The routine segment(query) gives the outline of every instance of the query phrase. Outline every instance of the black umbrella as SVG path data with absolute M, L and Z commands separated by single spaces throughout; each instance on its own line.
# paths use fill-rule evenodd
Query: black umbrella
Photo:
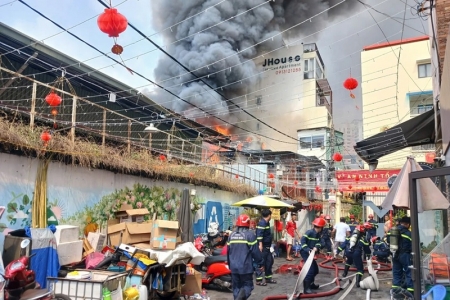
M 435 142 L 435 119 L 434 110 L 431 110 L 420 115 L 391 128 L 383 132 L 358 142 L 356 144 L 354 148 L 357 154 L 365 161 L 369 164 L 376 165 L 378 163 L 378 159 L 384 156 L 408 147 L 430 144 Z
M 179 210 L 178 215 L 179 226 L 181 231 L 181 240 L 183 243 L 188 242 L 194 242 L 193 225 L 193 220 L 191 208 L 191 202 L 189 189 L 184 189 L 182 193 L 181 201 Z

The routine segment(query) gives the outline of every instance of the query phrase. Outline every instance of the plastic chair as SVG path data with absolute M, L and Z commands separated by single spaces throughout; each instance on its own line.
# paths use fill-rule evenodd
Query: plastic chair
M 426 300 L 429 295 L 432 294 L 433 300 L 444 300 L 446 296 L 447 291 L 445 287 L 442 285 L 436 285 L 432 287 L 426 294 L 422 295 L 421 299 Z

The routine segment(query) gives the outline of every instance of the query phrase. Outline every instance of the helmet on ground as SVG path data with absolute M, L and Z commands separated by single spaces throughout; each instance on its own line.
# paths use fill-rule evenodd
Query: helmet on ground
M 369 214 L 368 217 L 370 219 L 374 218 L 373 214 Z
M 363 233 L 367 230 L 366 229 L 363 225 L 358 225 L 356 226 L 356 230 L 357 230 L 362 233 Z
M 314 226 L 319 227 L 324 227 L 326 225 L 326 221 L 322 218 L 316 218 L 312 223 Z
M 380 239 L 380 237 L 375 236 L 371 238 L 371 241 L 373 245 L 376 241 Z
M 240 214 L 242 215 L 239 215 L 236 222 L 236 226 L 241 227 L 249 227 L 250 225 L 250 218 L 249 216 L 245 214 Z
M 366 222 L 362 225 L 367 229 L 371 229 L 372 228 L 372 224 L 370 222 Z
M 331 220 L 331 217 L 328 215 L 326 215 L 325 218 L 327 220 Z
M 349 218 L 351 219 L 355 219 L 355 216 L 352 214 L 350 214 Z

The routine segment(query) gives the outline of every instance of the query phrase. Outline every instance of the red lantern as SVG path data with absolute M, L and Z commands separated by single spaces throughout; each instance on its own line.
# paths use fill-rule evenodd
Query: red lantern
M 274 179 L 274 177 L 275 177 L 273 173 L 270 173 L 269 176 L 270 179 Z
M 55 107 L 61 104 L 62 100 L 60 96 L 59 96 L 53 91 L 51 91 L 45 98 L 45 99 L 49 106 Z
M 376 191 L 379 189 L 376 187 L 374 187 L 373 190 Z
M 346 79 L 343 84 L 344 88 L 345 88 L 350 91 L 350 96 L 353 98 L 355 98 L 355 95 L 351 92 L 358 87 L 358 81 L 354 78 L 350 77 Z
M 296 179 L 294 182 L 295 187 L 296 186 L 298 185 L 298 181 Z
M 190 177 L 194 177 L 194 173 L 190 172 L 189 175 Z
M 360 179 L 358 176 L 355 178 L 355 182 L 358 182 Z
M 47 142 L 49 142 L 51 139 L 52 138 L 50 133 L 48 131 L 44 131 L 43 133 L 42 131 L 41 137 L 40 137 L 42 141 Z
M 161 155 L 160 153 L 159 158 L 161 161 L 165 161 L 166 160 L 166 156 L 162 154 Z
M 427 163 L 434 163 L 434 158 L 435 160 L 436 154 L 434 152 L 430 152 L 426 154 L 425 159 Z
M 125 31 L 127 27 L 128 23 L 126 17 L 119 13 L 118 13 L 117 9 L 113 8 L 108 8 L 97 18 L 97 24 L 100 30 L 105 33 L 109 35 L 109 37 L 113 37 L 118 38 L 119 34 Z
M 318 186 L 316 186 L 315 189 L 316 192 L 319 193 L 322 191 L 320 187 Z
M 352 189 L 352 185 L 349 185 L 348 188 L 349 189 L 351 190 Z
M 335 162 L 339 162 L 342 161 L 343 157 L 340 153 L 334 153 L 332 158 Z
M 238 179 L 239 177 L 238 173 L 237 175 L 236 173 L 235 178 Z
M 119 55 L 123 53 L 123 47 L 120 45 L 116 44 L 111 48 L 111 52 L 117 55 Z

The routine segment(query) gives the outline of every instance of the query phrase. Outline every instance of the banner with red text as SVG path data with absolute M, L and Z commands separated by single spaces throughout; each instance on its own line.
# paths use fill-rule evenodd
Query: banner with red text
M 344 192 L 385 192 L 389 191 L 388 182 L 389 178 L 393 176 L 398 176 L 401 170 L 399 169 L 393 169 L 387 170 L 376 170 L 372 172 L 368 170 L 350 170 L 336 171 L 336 178 L 338 182 L 339 187 L 339 191 Z

